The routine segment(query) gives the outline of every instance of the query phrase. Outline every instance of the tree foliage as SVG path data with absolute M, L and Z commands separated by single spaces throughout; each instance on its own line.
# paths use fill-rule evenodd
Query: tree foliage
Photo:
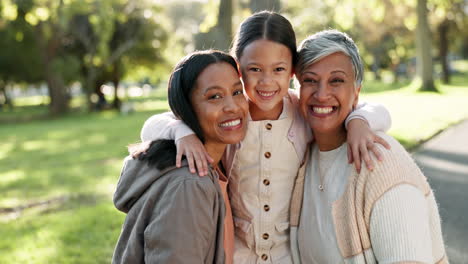
M 0 63 L 0 77 L 4 83 L 11 81 L 36 82 L 43 81 L 47 83 L 50 99 L 50 111 L 53 116 L 68 112 L 70 95 L 67 87 L 72 82 L 80 80 L 91 110 L 93 104 L 90 99 L 93 93 L 101 95 L 100 84 L 110 81 L 119 82 L 128 70 L 122 63 L 141 63 L 150 67 L 164 62 L 162 54 L 167 38 L 166 29 L 159 24 L 158 16 L 161 11 L 151 0 L 88 0 L 84 1 L 74 0 L 4 0 L 1 5 L 0 36 L 4 36 L 0 43 L 6 50 L 19 52 L 1 54 L 5 56 Z M 115 106 L 119 104 L 116 97 Z

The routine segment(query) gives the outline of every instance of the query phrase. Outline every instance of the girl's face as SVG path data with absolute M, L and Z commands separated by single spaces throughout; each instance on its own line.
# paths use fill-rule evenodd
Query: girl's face
M 230 64 L 223 62 L 212 64 L 202 71 L 198 77 L 196 83 L 196 88 L 192 91 L 191 101 L 195 112 L 205 137 L 205 144 L 234 144 L 239 142 L 244 138 L 247 127 L 247 119 L 248 105 L 243 93 L 243 88 L 237 72 Z
M 283 97 L 288 93 L 289 84 L 293 74 L 292 55 L 288 47 L 282 44 L 264 39 L 259 39 L 246 46 L 239 60 L 239 64 L 246 93 L 250 102 L 250 114 L 254 120 L 271 119 L 277 119 L 281 113 L 283 105 Z
M 306 68 L 298 77 L 301 86 L 300 91 L 300 108 L 302 113 L 316 136 L 321 135 L 327 135 L 331 137 L 345 133 L 344 123 L 346 118 L 353 108 L 358 102 L 360 87 L 356 87 L 353 67 L 350 58 L 341 52 L 337 52 L 327 56 Z

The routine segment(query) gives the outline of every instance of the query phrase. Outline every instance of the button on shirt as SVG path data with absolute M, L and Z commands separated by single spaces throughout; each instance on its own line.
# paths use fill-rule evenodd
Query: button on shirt
M 247 134 L 235 159 L 229 185 L 231 204 L 233 212 L 235 225 L 235 240 L 234 263 L 292 263 L 289 245 L 289 210 L 292 191 L 296 175 L 300 164 L 300 160 L 292 142 L 288 138 L 288 133 L 292 124 L 293 114 L 289 100 L 283 100 L 284 105 L 283 111 L 278 120 L 250 121 Z

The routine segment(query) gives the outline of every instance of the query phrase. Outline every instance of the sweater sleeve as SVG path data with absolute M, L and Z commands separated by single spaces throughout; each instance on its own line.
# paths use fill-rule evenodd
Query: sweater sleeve
M 186 136 L 194 133 L 186 124 L 176 118 L 172 112 L 168 112 L 164 113 L 151 116 L 150 118 L 146 120 L 141 131 L 141 141 L 150 141 L 160 139 L 173 139 L 176 141 Z
M 370 219 L 370 237 L 374 254 L 378 263 L 418 262 L 419 263 L 434 263 L 432 251 L 431 234 L 429 219 L 429 211 L 427 202 L 424 195 L 420 190 L 413 186 L 408 184 L 401 184 L 386 192 L 380 199 L 375 202 Z
M 376 131 L 381 131 L 385 132 L 389 130 L 391 126 L 391 117 L 388 111 L 383 105 L 374 103 L 360 103 L 354 111 L 350 113 L 345 122 L 345 126 L 347 127 L 349 122 L 353 119 L 358 118 L 367 121 L 371 130 Z
M 187 179 L 185 180 L 176 182 L 172 187 L 171 185 L 165 193 L 164 203 L 154 212 L 150 222 L 144 232 L 144 249 L 145 263 L 169 263 L 173 264 L 182 263 L 213 263 L 214 256 L 209 254 L 216 245 L 216 236 L 217 232 L 223 232 L 217 229 L 218 214 L 220 205 L 217 201 L 217 193 L 213 183 L 208 180 L 199 180 Z

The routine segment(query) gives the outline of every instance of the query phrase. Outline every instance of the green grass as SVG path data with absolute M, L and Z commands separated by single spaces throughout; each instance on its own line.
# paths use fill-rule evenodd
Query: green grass
M 126 145 L 138 141 L 140 129 L 144 121 L 152 114 L 168 109 L 162 89 L 148 98 L 132 99 L 137 111 L 129 115 L 121 115 L 115 112 L 109 112 L 87 114 L 80 111 L 73 112 L 65 117 L 57 119 L 1 124 L 0 129 L 0 208 L 9 208 L 57 198 L 59 199 L 42 206 L 38 206 L 15 213 L 0 213 L 0 263 L 109 263 L 125 216 L 112 206 L 112 194 L 119 176 L 122 160 L 126 154 Z M 361 100 L 383 103 L 389 110 L 394 121 L 390 133 L 396 137 L 408 147 L 412 147 L 453 123 L 468 118 L 468 75 L 454 77 L 453 85 L 440 85 L 442 93 L 415 93 L 413 84 L 405 83 L 395 85 L 372 81 L 366 83 L 361 95 Z M 39 113 L 47 113 L 47 107 L 33 104 L 26 100 L 18 108 L 16 114 L 22 118 Z M 0 118 L 8 116 L 8 112 L 2 112 Z
M 440 93 L 435 93 L 427 92 L 423 93 L 414 91 L 418 84 L 417 82 L 396 89 L 392 89 L 381 92 L 366 92 L 367 87 L 365 83 L 361 91 L 360 101 L 377 102 L 383 104 L 389 111 L 392 117 L 392 126 L 389 133 L 396 138 L 408 149 L 413 149 L 420 144 L 447 127 L 468 118 L 468 74 L 453 76 L 452 84 L 448 85 L 437 83 Z M 370 85 L 378 86 L 374 83 Z
M 85 114 L 80 112 L 71 114 L 64 118 L 51 120 L 41 120 L 24 123 L 1 125 L 0 130 L 0 192 L 0 208 L 12 208 L 37 202 L 62 197 L 59 201 L 25 210 L 20 213 L 0 213 L 0 263 L 109 263 L 125 216 L 112 206 L 112 194 L 119 176 L 122 160 L 127 154 L 126 145 L 139 141 L 139 132 L 144 121 L 153 114 L 167 109 L 167 102 L 159 100 L 140 101 L 135 107 L 139 111 L 129 115 L 121 115 L 115 112 Z

